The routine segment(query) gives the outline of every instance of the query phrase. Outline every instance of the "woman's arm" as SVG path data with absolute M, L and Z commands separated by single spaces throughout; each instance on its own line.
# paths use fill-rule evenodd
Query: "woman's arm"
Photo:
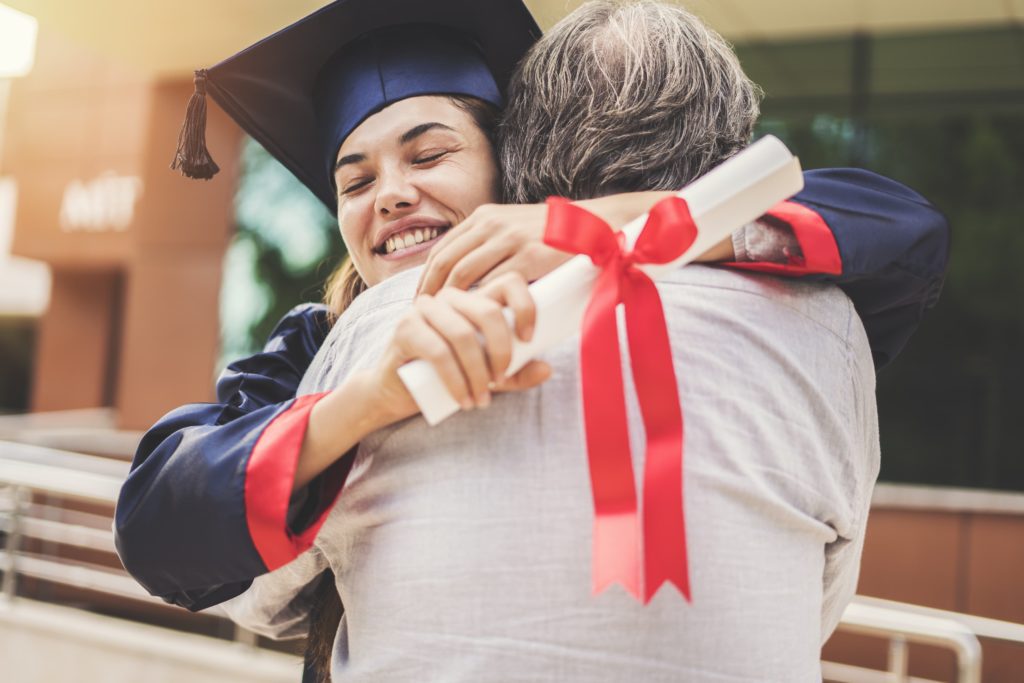
M 231 364 L 217 382 L 217 403 L 184 405 L 163 417 L 144 435 L 118 501 L 114 529 L 118 551 L 127 570 L 154 595 L 197 611 L 244 591 L 251 579 L 269 568 L 256 539 L 275 537 L 287 541 L 307 530 L 332 503 L 343 482 L 349 462 L 343 462 L 309 486 L 292 503 L 290 486 L 284 497 L 260 491 L 259 481 L 276 478 L 277 449 L 272 447 L 274 431 L 310 412 L 309 400 L 295 401 L 297 385 L 330 328 L 324 306 L 308 305 L 295 308 L 279 323 L 261 352 Z
M 924 313 L 936 304 L 943 285 L 949 257 L 950 229 L 945 217 L 922 196 L 900 183 L 868 171 L 852 168 L 805 171 L 805 189 L 788 202 L 783 202 L 767 214 L 765 219 L 793 229 L 802 253 L 783 264 L 735 263 L 734 267 L 836 283 L 850 297 L 867 331 L 876 370 L 893 361 L 918 325 Z
M 705 262 L 724 262 L 733 267 L 791 277 L 804 277 L 837 283 L 850 296 L 866 328 L 877 368 L 892 360 L 916 328 L 924 311 L 934 306 L 942 285 L 948 258 L 949 228 L 944 216 L 916 192 L 892 180 L 861 169 L 826 169 L 805 172 L 805 189 L 789 201 L 780 203 L 758 222 L 743 229 L 749 233 L 764 229 L 769 224 L 789 231 L 796 247 L 763 260 L 736 264 L 732 241 L 727 239 L 699 259 Z M 546 216 L 546 205 L 484 206 L 451 231 L 433 248 L 421 280 L 420 291 L 431 292 L 444 285 L 467 287 L 477 281 L 510 271 L 520 272 L 529 280 L 540 278 L 570 257 L 542 243 Z M 672 192 L 642 192 L 612 196 L 579 202 L 617 228 L 649 209 Z

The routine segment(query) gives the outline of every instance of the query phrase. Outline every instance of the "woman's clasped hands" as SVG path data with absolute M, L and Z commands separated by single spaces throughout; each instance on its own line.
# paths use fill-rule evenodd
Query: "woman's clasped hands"
M 451 396 L 465 409 L 489 406 L 492 393 L 524 390 L 538 385 L 550 377 L 550 367 L 542 361 L 532 361 L 511 376 L 505 376 L 512 356 L 513 334 L 524 342 L 531 340 L 537 312 L 524 277 L 516 272 L 505 272 L 474 291 L 464 291 L 454 287 L 443 287 L 435 294 L 420 294 L 398 324 L 392 339 L 378 366 L 381 405 L 395 412 L 397 420 L 414 414 L 419 411 L 397 374 L 397 368 L 410 361 L 420 358 L 432 364 Z M 506 306 L 512 313 L 514 325 L 510 327 L 503 310 Z

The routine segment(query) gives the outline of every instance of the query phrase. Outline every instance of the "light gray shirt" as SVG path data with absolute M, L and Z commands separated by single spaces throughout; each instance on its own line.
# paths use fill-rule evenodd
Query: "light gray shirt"
M 870 495 L 880 465 L 873 368 L 865 332 L 850 302 L 837 288 L 692 265 L 673 273 L 657 284 L 667 318 L 685 423 L 685 505 L 693 602 L 666 586 L 644 607 L 616 586 L 597 596 L 591 595 L 591 498 L 580 403 L 577 338 L 546 355 L 555 372 L 546 384 L 527 392 L 498 396 L 489 408 L 458 414 L 433 429 L 416 417 L 375 433 L 360 444 L 351 473 L 313 548 L 288 566 L 256 580 L 249 591 L 226 605 L 236 621 L 278 638 L 305 633 L 310 580 L 329 565 L 346 611 L 334 648 L 334 683 L 405 681 L 645 681 L 819 681 L 820 649 L 855 590 Z M 362 294 L 335 326 L 302 383 L 300 394 L 329 389 L 354 368 L 377 359 L 413 294 L 419 270 L 404 273 Z M 626 368 L 636 481 L 642 482 L 642 427 Z

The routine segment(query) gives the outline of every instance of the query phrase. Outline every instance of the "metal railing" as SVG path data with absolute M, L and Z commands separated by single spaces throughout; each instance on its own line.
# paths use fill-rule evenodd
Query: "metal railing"
M 908 675 L 909 645 L 914 643 L 938 646 L 952 651 L 956 658 L 958 683 L 979 683 L 982 679 L 982 650 L 979 638 L 1019 644 L 1024 644 L 1024 624 L 1015 623 L 866 596 L 856 596 L 845 611 L 837 630 L 882 638 L 889 642 L 887 671 L 878 671 L 828 662 L 823 663 L 824 680 L 842 683 L 936 683 Z
M 113 511 L 120 488 L 128 472 L 128 463 L 121 461 L 22 443 L 0 441 L 0 528 L 4 541 L 0 555 L 0 594 L 12 601 L 17 593 L 18 578 L 24 577 L 139 602 L 161 609 L 179 610 L 150 595 L 122 569 L 110 567 L 113 561 L 103 564 L 57 556 L 43 552 L 30 552 L 25 547 L 27 540 L 32 539 L 42 544 L 59 545 L 108 556 L 115 556 L 112 529 Z M 32 500 L 42 496 L 88 504 L 105 512 L 84 512 Z M 232 624 L 235 642 L 256 645 L 256 635 Z M 213 607 L 202 614 L 227 619 L 222 609 Z
M 957 683 L 981 683 L 981 646 L 976 634 L 960 622 L 946 617 L 920 614 L 907 609 L 908 605 L 902 603 L 874 604 L 871 599 L 858 596 L 847 608 L 838 627 L 839 631 L 883 638 L 888 640 L 888 668 L 879 678 L 869 679 L 865 669 L 855 667 L 833 668 L 830 673 L 828 665 L 822 667 L 827 680 L 855 683 L 871 680 L 888 681 L 892 683 L 909 682 L 909 643 L 916 643 L 937 646 L 952 650 L 957 658 Z
M 25 538 L 109 553 L 114 553 L 111 525 L 113 507 L 129 466 L 124 462 L 33 445 L 0 441 L 0 529 L 7 538 L 0 556 L 0 569 L 3 573 L 2 592 L 9 600 L 15 596 L 17 576 L 24 576 L 170 608 L 163 602 L 149 595 L 123 571 L 25 552 L 21 547 Z M 912 643 L 935 645 L 951 650 L 957 658 L 957 683 L 980 683 L 982 658 L 979 637 L 1024 644 L 1024 625 L 857 595 L 844 613 L 837 630 L 887 639 L 889 643 L 888 670 L 882 671 L 823 661 L 824 680 L 840 683 L 935 683 L 908 676 L 908 646 Z M 34 502 L 31 494 L 44 494 L 105 506 L 111 515 L 80 512 Z M 235 627 L 235 641 L 255 645 L 255 634 Z M 204 613 L 225 616 L 217 607 Z

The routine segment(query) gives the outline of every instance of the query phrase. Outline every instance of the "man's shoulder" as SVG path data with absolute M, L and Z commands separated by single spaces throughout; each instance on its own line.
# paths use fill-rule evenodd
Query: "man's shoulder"
M 397 274 L 367 289 L 358 295 L 338 320 L 344 326 L 347 322 L 354 321 L 368 314 L 376 313 L 384 309 L 407 306 L 415 297 L 418 280 L 422 268 L 415 268 Z
M 659 279 L 659 289 L 666 311 L 674 310 L 681 311 L 699 309 L 705 320 L 713 324 L 715 315 L 731 319 L 740 313 L 766 330 L 774 330 L 778 333 L 799 333 L 804 327 L 821 328 L 849 345 L 859 343 L 859 320 L 849 299 L 837 286 L 826 283 L 803 281 L 717 267 L 693 265 L 674 271 Z
M 384 351 L 386 344 L 403 312 L 413 301 L 421 267 L 398 274 L 369 288 L 357 296 L 348 308 L 340 315 L 306 373 L 300 386 L 299 394 L 313 393 L 333 388 L 354 368 L 372 362 Z

